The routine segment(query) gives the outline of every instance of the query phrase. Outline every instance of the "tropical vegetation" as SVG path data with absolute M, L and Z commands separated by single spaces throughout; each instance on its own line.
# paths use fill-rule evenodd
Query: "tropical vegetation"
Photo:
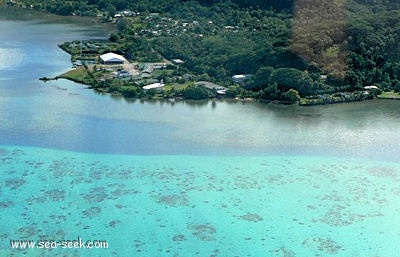
M 169 92 L 161 93 L 167 96 L 186 96 L 194 99 L 208 97 L 210 93 L 206 94 L 205 89 L 193 86 L 187 81 L 207 80 L 227 87 L 226 95 L 298 102 L 300 98 L 325 103 L 326 99 L 361 100 L 383 91 L 400 92 L 400 4 L 398 0 L 256 0 L 251 1 L 241 0 L 222 1 L 218 0 L 72 0 L 68 1 L 58 0 L 43 1 L 31 0 L 21 1 L 10 1 L 9 5 L 39 9 L 63 15 L 73 15 L 96 16 L 108 22 L 116 22 L 117 31 L 110 36 L 108 48 L 123 55 L 131 61 L 146 63 L 177 59 L 184 60 L 180 65 L 170 65 L 162 72 L 158 73 L 156 79 L 162 78 L 167 84 L 179 86 Z M 107 80 L 95 85 L 111 91 L 123 91 L 127 95 L 137 97 L 143 94 L 137 81 L 128 81 L 118 82 Z M 247 74 L 248 79 L 240 82 L 232 80 L 232 75 Z M 365 88 L 373 86 L 381 90 L 365 93 Z

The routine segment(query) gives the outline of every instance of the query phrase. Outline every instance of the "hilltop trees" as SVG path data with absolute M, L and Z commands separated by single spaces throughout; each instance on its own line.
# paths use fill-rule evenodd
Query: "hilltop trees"
M 317 65 L 327 73 L 330 73 L 336 77 L 343 78 L 346 70 L 346 48 L 343 43 L 346 37 L 346 33 L 345 29 L 347 24 L 345 0 L 330 1 L 324 0 L 319 1 L 311 0 L 298 0 L 296 6 L 294 15 L 293 30 L 291 49 L 302 58 Z
M 383 11 L 355 17 L 348 29 L 348 45 L 349 53 L 348 64 L 350 68 L 346 78 L 347 82 L 357 87 L 376 84 L 381 86 L 384 89 L 393 89 L 400 79 L 399 69 L 400 51 L 400 10 Z
M 293 68 L 279 68 L 274 71 L 271 75 L 270 80 L 269 80 L 271 84 L 276 83 L 280 89 L 284 91 L 288 91 L 290 89 L 294 89 L 298 91 L 303 96 L 312 94 L 314 90 L 313 81 L 309 75 L 307 71 L 301 71 L 297 69 Z

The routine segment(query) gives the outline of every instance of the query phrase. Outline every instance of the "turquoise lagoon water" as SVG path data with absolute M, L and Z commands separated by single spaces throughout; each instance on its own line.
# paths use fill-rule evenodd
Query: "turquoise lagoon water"
M 29 13 L 17 17 L 7 9 L 0 11 L 0 216 L 0 256 L 199 256 L 306 257 L 315 256 L 400 257 L 399 201 L 400 151 L 400 101 L 376 101 L 304 108 L 299 107 L 223 101 L 197 102 L 144 102 L 97 94 L 80 85 L 65 81 L 39 82 L 38 77 L 56 75 L 71 68 L 69 56 L 58 49 L 57 44 L 69 40 L 106 36 L 107 32 L 100 28 L 86 25 L 81 22 Z M 10 240 L 75 240 L 79 237 L 85 240 L 107 240 L 109 249 L 11 249 Z
M 201 156 L 167 155 L 138 156 L 87 154 L 31 147 L 18 147 L 6 146 L 1 148 L 0 158 L 2 179 L 0 208 L 2 223 L 0 256 L 7 256 L 286 256 L 398 256 L 400 251 L 398 223 L 400 184 L 400 164 L 392 162 L 379 162 L 347 158 L 278 155 L 264 156 Z M 10 249 L 8 239 L 53 240 L 75 239 L 79 237 L 89 240 L 108 240 L 109 249 L 32 249 L 20 250 Z

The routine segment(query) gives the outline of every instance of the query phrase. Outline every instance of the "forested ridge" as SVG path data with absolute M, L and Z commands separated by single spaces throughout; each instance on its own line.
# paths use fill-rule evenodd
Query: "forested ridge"
M 23 5 L 64 15 L 83 15 L 102 16 L 105 20 L 117 22 L 118 32 L 111 36 L 111 40 L 122 43 L 121 52 L 131 60 L 146 61 L 154 61 L 160 58 L 172 59 L 177 58 L 184 60 L 176 74 L 192 74 L 203 80 L 215 81 L 229 87 L 232 83 L 231 77 L 236 74 L 252 74 L 249 80 L 242 83 L 235 90 L 244 90 L 253 96 L 265 99 L 284 99 L 289 97 L 287 93 L 292 88 L 303 97 L 321 94 L 331 94 L 361 90 L 367 86 L 376 86 L 383 90 L 400 90 L 400 3 L 396 0 L 257 0 L 253 1 L 239 0 L 224 1 L 220 0 L 177 1 L 173 0 L 84 0 L 70 1 L 52 0 L 48 1 L 25 0 L 13 2 L 16 5 Z M 141 15 L 114 19 L 115 14 L 124 10 L 130 10 Z

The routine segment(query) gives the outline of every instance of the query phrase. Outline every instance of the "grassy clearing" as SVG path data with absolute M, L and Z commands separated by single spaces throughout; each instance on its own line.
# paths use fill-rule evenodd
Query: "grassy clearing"
M 176 90 L 181 90 L 185 89 L 190 85 L 194 83 L 192 82 L 188 82 L 183 84 L 175 83 L 168 85 L 166 85 L 165 89 L 168 90 L 174 88 Z
M 387 92 L 383 92 L 379 95 L 377 97 L 381 99 L 400 99 L 400 93 L 399 93 L 392 91 L 385 91 Z
M 87 70 L 83 67 L 78 67 L 76 68 L 71 70 L 57 77 L 67 79 L 80 83 L 87 84 L 91 84 L 92 80 L 93 80 Z

